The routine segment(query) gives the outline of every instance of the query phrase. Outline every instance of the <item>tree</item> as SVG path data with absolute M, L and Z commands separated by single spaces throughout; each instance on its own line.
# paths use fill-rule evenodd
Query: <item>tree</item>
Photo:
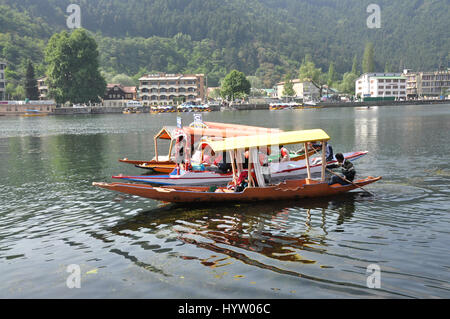
M 296 96 L 294 95 L 296 94 L 293 88 L 293 82 L 292 82 L 290 73 L 288 73 L 285 78 L 282 95 L 288 97 Z
M 338 75 L 336 71 L 335 70 L 333 62 L 331 62 L 329 68 L 328 72 L 327 83 L 328 87 L 331 87 L 336 80 L 337 82 L 338 76 Z
M 363 57 L 362 68 L 363 66 L 363 73 L 369 73 L 374 72 L 374 46 L 372 42 L 368 42 L 366 45 Z
M 321 68 L 316 68 L 314 63 L 311 57 L 308 53 L 304 58 L 299 70 L 299 78 L 301 82 L 306 81 L 311 81 L 317 84 L 320 82 L 320 77 L 322 72 Z
M 342 92 L 349 94 L 355 94 L 355 83 L 358 77 L 357 75 L 351 72 L 348 72 L 343 75 L 343 79 L 339 87 L 339 90 Z
M 136 82 L 133 78 L 125 74 L 118 74 L 111 79 L 111 83 L 116 84 L 120 84 L 124 86 L 136 86 L 137 83 Z
M 64 103 L 69 101 L 72 103 L 77 103 L 100 102 L 100 97 L 104 95 L 106 88 L 106 83 L 99 70 L 99 64 L 98 59 L 99 55 L 97 45 L 94 39 L 83 29 L 78 29 L 70 33 L 63 31 L 52 36 L 45 51 L 45 60 L 48 65 L 47 73 L 49 89 L 49 95 L 55 99 L 57 103 Z
M 222 87 L 221 94 L 225 99 L 233 101 L 236 96 L 246 95 L 250 94 L 251 85 L 243 73 L 236 70 L 232 70 L 231 72 L 227 74 L 223 81 Z
M 26 75 L 24 86 L 25 92 L 26 97 L 30 100 L 39 100 L 39 92 L 38 88 L 37 79 L 35 78 L 35 74 L 34 67 L 31 61 L 29 61 L 27 66 Z
M 352 68 L 351 74 L 352 73 L 356 75 L 359 76 L 358 63 L 358 59 L 356 54 L 353 59 Z
M 301 82 L 307 81 L 311 81 L 318 89 L 319 87 L 319 93 L 321 97 L 322 95 L 323 87 L 326 81 L 323 76 L 322 74 L 322 70 L 321 68 L 317 68 L 316 69 L 315 64 L 312 60 L 311 55 L 307 54 L 304 59 L 300 67 L 299 72 L 299 78 Z

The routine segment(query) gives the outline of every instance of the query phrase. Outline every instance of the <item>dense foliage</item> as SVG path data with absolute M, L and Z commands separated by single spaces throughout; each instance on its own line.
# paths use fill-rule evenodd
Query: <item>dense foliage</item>
M 365 23 L 370 14 L 365 11 L 372 0 L 142 0 L 0 0 L 0 56 L 9 62 L 7 77 L 15 84 L 25 72 L 26 62 L 29 58 L 35 63 L 37 75 L 44 75 L 43 53 L 46 43 L 53 33 L 66 29 L 67 5 L 74 2 L 81 6 L 82 26 L 92 32 L 99 46 L 101 67 L 108 81 L 118 74 L 125 74 L 135 81 L 142 73 L 160 71 L 208 74 L 208 86 L 217 86 L 229 71 L 235 69 L 256 77 L 262 87 L 270 87 L 290 72 L 295 78 L 305 56 L 309 54 L 316 67 L 326 74 L 331 62 L 333 66 L 332 79 L 356 68 L 351 74 L 362 71 L 362 58 L 366 43 L 373 42 L 373 68 L 378 71 L 384 70 L 399 71 L 405 67 L 417 70 L 432 70 L 446 65 L 450 59 L 450 39 L 448 35 L 448 24 L 450 13 L 448 1 L 436 0 L 379 0 L 375 2 L 381 6 L 381 29 L 369 29 Z M 359 57 L 355 66 L 354 56 Z
M 47 82 L 49 89 L 49 96 L 55 99 L 57 103 L 63 103 L 68 102 L 77 103 L 100 102 L 100 98 L 104 95 L 106 87 L 106 83 L 99 70 L 97 45 L 94 39 L 83 29 L 78 29 L 71 33 L 64 31 L 54 34 L 51 38 L 45 51 L 45 61 L 48 65 L 47 74 Z

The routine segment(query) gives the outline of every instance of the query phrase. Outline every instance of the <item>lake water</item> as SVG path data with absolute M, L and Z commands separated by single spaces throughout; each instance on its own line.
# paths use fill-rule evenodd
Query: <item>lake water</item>
M 34 118 L 0 116 L 0 298 L 446 298 L 450 298 L 450 142 L 450 105 L 428 105 L 424 106 L 396 106 L 307 110 L 216 112 L 202 114 L 205 120 L 281 128 L 285 130 L 323 128 L 330 136 L 335 152 L 366 150 L 370 153 L 355 162 L 358 176 L 383 176 L 382 180 L 367 187 L 375 196 L 367 196 L 361 191 L 354 191 L 342 197 L 302 201 L 188 207 L 165 205 L 155 201 L 119 194 L 91 186 L 93 181 L 112 181 L 111 176 L 119 173 L 136 175 L 144 172 L 130 165 L 119 163 L 118 158 L 150 159 L 154 156 L 153 137 L 163 125 L 175 125 L 177 114 L 157 114 L 54 116 Z M 78 265 L 81 272 L 80 288 L 69 289 L 66 282 L 70 274 L 66 268 L 72 264 Z M 380 288 L 368 288 L 368 266 L 375 264 L 380 268 Z M 182 113 L 184 124 L 192 123 L 192 113 Z

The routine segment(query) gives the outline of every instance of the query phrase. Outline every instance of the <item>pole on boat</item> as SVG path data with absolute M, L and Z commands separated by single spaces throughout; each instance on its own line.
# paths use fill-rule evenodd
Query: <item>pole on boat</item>
M 309 161 L 309 157 L 307 145 L 309 143 L 304 143 L 305 155 L 307 171 L 307 177 L 309 181 L 311 178 L 310 165 Z
M 249 154 L 248 161 L 248 174 L 249 186 L 254 188 L 255 184 L 253 177 L 251 173 L 251 171 L 253 167 L 253 158 L 251 148 L 249 148 L 248 153 Z
M 171 159 L 171 156 L 173 147 L 173 143 L 174 141 L 172 138 L 170 144 L 169 148 L 168 161 L 172 160 Z
M 159 161 L 158 156 L 158 151 L 157 142 L 157 138 L 155 135 L 154 139 L 155 151 L 155 157 L 157 162 Z
M 323 140 L 322 143 L 322 164 L 321 181 L 324 182 L 325 182 L 326 176 L 325 177 L 326 167 L 326 151 L 325 140 Z M 314 150 L 314 145 L 313 148 Z

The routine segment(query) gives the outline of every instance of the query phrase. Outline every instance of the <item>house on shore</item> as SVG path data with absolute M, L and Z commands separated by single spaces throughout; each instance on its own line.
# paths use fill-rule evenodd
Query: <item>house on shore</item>
M 318 100 L 320 97 L 320 89 L 311 81 L 300 81 L 300 79 L 292 79 L 294 93 L 296 94 L 291 98 L 298 99 L 302 99 L 305 101 Z M 283 93 L 285 82 L 280 82 L 276 84 L 276 96 L 279 100 L 284 98 Z
M 405 100 L 407 95 L 406 84 L 407 78 L 400 73 L 365 73 L 358 78 L 355 82 L 355 95 L 361 98 L 387 98 L 392 99 Z
M 128 102 L 137 100 L 137 88 L 134 86 L 123 86 L 120 84 L 107 84 L 105 96 L 104 94 L 103 99 L 103 106 L 108 107 L 126 107 Z
M 411 70 L 405 69 L 403 72 L 403 76 L 405 76 L 407 80 L 407 97 L 410 99 L 416 99 L 420 98 L 429 99 L 435 99 L 449 94 L 450 88 L 450 68 L 447 68 L 447 70 L 443 70 L 427 72 L 412 72 Z

